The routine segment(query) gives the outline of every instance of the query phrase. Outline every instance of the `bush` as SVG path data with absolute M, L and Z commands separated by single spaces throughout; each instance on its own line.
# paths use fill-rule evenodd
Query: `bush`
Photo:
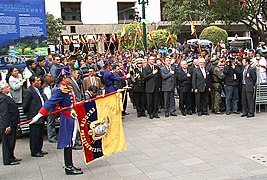
M 224 42 L 227 42 L 228 35 L 226 31 L 226 30 L 220 28 L 216 26 L 211 26 L 206 28 L 201 32 L 200 37 L 200 39 L 206 39 L 211 41 L 215 44 L 216 44 L 222 40 L 224 40 Z
M 162 45 L 166 45 L 164 46 L 168 47 L 171 45 L 167 43 L 167 40 L 169 36 L 169 31 L 168 31 L 165 29 L 158 29 L 160 30 L 151 31 L 152 36 L 154 40 L 154 44 L 155 43 L 160 47 Z M 149 48 L 151 48 L 153 45 L 152 39 L 151 41 L 148 33 L 147 37 L 148 47 Z M 171 43 L 171 44 L 175 44 L 177 40 L 177 36 L 176 35 L 172 35 L 173 39 Z

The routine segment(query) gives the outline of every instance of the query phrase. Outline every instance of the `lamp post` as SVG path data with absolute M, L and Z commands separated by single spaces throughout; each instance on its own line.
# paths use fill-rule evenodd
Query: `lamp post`
M 146 16 L 145 18 L 145 5 L 149 3 L 148 0 L 138 0 L 138 4 L 141 4 L 142 6 L 142 19 L 145 20 Z M 146 26 L 145 22 L 143 22 L 143 31 L 142 29 L 143 33 L 143 41 L 145 49 L 146 51 L 147 49 L 147 43 L 146 30 Z

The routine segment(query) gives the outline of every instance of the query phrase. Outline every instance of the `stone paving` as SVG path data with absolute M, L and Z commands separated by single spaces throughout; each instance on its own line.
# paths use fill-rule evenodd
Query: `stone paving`
M 17 139 L 16 152 L 16 156 L 23 159 L 20 165 L 16 166 L 2 166 L 2 153 L 0 156 L 0 179 L 32 179 L 36 180 L 41 179 L 49 180 L 56 179 L 67 179 L 118 180 L 122 179 L 129 180 L 166 179 L 166 180 L 179 179 L 191 180 L 214 179 L 257 179 L 255 180 L 267 179 L 267 117 L 265 112 L 257 113 L 255 118 L 241 118 L 240 115 L 233 114 L 229 115 L 212 115 L 199 117 L 195 115 L 183 117 L 179 112 L 177 117 L 173 117 L 165 118 L 161 112 L 161 119 L 137 118 L 135 111 L 130 104 L 127 111 L 130 113 L 123 121 L 127 145 L 127 150 L 105 158 L 88 165 L 84 163 L 82 151 L 73 151 L 75 165 L 80 167 L 84 170 L 84 175 L 74 176 L 65 176 L 63 166 L 63 150 L 56 150 L 56 144 L 50 144 L 45 138 L 43 150 L 50 152 L 44 158 L 34 158 L 30 156 L 29 149 L 28 136 Z

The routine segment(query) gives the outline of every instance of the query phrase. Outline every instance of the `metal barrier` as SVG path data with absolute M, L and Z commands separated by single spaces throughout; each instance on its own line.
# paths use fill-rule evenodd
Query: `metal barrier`
M 266 109 L 267 101 L 267 84 L 259 84 L 256 86 L 255 99 L 255 106 L 257 106 L 258 104 L 259 108 L 259 112 L 261 112 L 261 105 L 265 105 L 265 109 Z M 256 108 L 255 109 L 256 111 Z

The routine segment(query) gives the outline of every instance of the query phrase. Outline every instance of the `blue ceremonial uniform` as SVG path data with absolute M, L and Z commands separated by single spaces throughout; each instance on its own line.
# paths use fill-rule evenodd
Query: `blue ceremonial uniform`
M 107 70 L 106 69 L 103 73 L 104 81 L 105 88 L 105 92 L 106 94 L 116 91 L 116 88 L 114 86 L 114 82 L 117 81 L 121 81 L 126 80 L 126 77 L 120 77 L 116 75 L 115 75 L 111 72 Z
M 62 108 L 71 106 L 73 104 L 73 100 L 74 96 L 72 90 L 66 85 L 65 85 L 62 81 L 49 100 L 47 100 L 39 112 L 43 115 L 49 114 L 48 113 L 48 111 L 57 104 L 59 104 Z M 58 139 L 58 144 L 57 149 L 62 149 L 66 147 L 71 147 L 72 145 L 72 139 L 74 128 L 75 119 L 71 117 L 70 113 L 71 109 L 64 111 L 60 114 L 60 125 Z

